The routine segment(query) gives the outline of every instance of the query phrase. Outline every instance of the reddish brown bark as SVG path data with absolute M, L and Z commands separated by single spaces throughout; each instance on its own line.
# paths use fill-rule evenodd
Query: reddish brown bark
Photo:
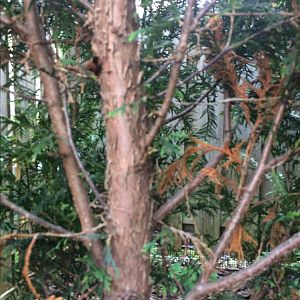
M 84 231 L 88 231 L 94 227 L 93 218 L 89 204 L 89 198 L 80 176 L 80 170 L 77 163 L 70 145 L 66 121 L 63 110 L 59 83 L 55 75 L 54 63 L 51 51 L 46 40 L 45 36 L 36 11 L 35 2 L 28 0 L 24 0 L 24 8 L 25 12 L 26 26 L 28 33 L 24 38 L 31 52 L 32 57 L 37 68 L 40 72 L 40 76 L 44 87 L 44 98 L 46 102 L 51 119 L 53 130 L 54 131 L 59 149 L 59 154 L 62 159 L 65 172 L 78 216 L 80 220 L 81 226 Z M 89 249 L 91 249 L 97 265 L 102 265 L 102 251 L 100 242 L 95 241 L 85 240 L 85 246 Z
M 146 132 L 144 115 L 140 100 L 139 78 L 140 74 L 138 46 L 136 42 L 128 42 L 128 35 L 136 30 L 135 11 L 135 1 L 118 0 L 112 1 L 98 0 L 95 4 L 94 32 L 93 49 L 102 65 L 102 70 L 99 80 L 106 118 L 107 138 L 107 185 L 109 197 L 109 208 L 112 226 L 111 237 L 111 245 L 113 257 L 118 270 L 108 269 L 113 279 L 112 290 L 111 294 L 105 296 L 109 299 L 146 299 L 149 292 L 149 271 L 147 258 L 142 253 L 143 246 L 148 240 L 150 223 L 149 178 L 149 170 L 147 166 L 146 148 L 141 142 Z M 124 108 L 121 112 L 114 114 L 119 108 Z

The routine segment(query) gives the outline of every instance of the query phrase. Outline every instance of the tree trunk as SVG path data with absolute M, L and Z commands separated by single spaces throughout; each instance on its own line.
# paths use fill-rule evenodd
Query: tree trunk
M 109 205 L 112 228 L 111 249 L 116 268 L 109 267 L 109 272 L 113 279 L 112 290 L 110 294 L 106 295 L 106 299 L 144 299 L 148 297 L 150 287 L 148 262 L 142 251 L 143 245 L 148 241 L 150 224 L 150 208 L 149 193 L 150 171 L 147 161 L 147 151 L 142 141 L 146 133 L 146 117 L 140 97 L 139 82 L 140 78 L 138 46 L 136 42 L 128 42 L 128 35 L 136 30 L 135 9 L 135 1 L 117 0 L 113 1 L 99 0 L 95 2 L 93 49 L 103 67 L 99 78 L 104 112 L 106 116 L 107 140 L 107 185 L 109 197 Z

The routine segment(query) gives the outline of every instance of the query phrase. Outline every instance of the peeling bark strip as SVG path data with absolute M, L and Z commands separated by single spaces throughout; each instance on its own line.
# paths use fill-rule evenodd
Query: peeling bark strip
M 113 279 L 111 294 L 106 295 L 106 299 L 146 299 L 149 294 L 150 286 L 148 260 L 142 253 L 142 249 L 149 237 L 150 210 L 149 189 L 150 178 L 148 164 L 146 158 L 146 148 L 141 142 L 146 132 L 144 111 L 140 103 L 139 72 L 139 59 L 138 46 L 136 42 L 128 42 L 128 36 L 137 29 L 135 17 L 135 1 L 117 0 L 99 0 L 95 2 L 94 19 L 94 29 L 93 50 L 102 65 L 102 71 L 99 78 L 106 122 L 107 136 L 107 169 L 106 173 L 110 215 L 113 229 L 111 233 L 111 248 L 117 270 L 110 269 L 108 270 Z M 122 107 L 125 111 L 118 113 L 113 112 Z
M 92 229 L 94 226 L 92 214 L 90 209 L 88 195 L 81 179 L 79 176 L 80 170 L 74 157 L 69 141 L 65 117 L 63 112 L 59 84 L 55 74 L 54 63 L 51 50 L 47 45 L 45 36 L 36 11 L 35 1 L 30 0 L 24 0 L 24 4 L 27 33 L 25 40 L 31 52 L 32 57 L 37 68 L 40 72 L 41 80 L 44 86 L 44 98 L 46 102 L 59 149 L 59 154 L 62 159 L 65 172 L 78 216 L 80 220 L 81 226 L 84 231 Z M 88 249 L 91 249 L 95 260 L 98 265 L 102 265 L 102 251 L 100 242 L 86 240 L 85 244 Z

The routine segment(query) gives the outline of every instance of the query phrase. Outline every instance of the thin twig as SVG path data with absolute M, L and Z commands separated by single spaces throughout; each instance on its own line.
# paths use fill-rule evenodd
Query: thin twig
M 230 27 L 227 41 L 225 47 L 225 48 L 230 46 L 232 38 L 233 31 L 234 27 L 234 15 L 231 15 L 230 18 Z
M 245 156 L 242 163 L 241 168 L 239 184 L 237 192 L 236 199 L 238 200 L 243 192 L 244 185 L 245 185 L 248 174 L 248 165 L 255 145 L 260 133 L 260 127 L 262 123 L 261 118 L 259 113 L 258 116 L 254 126 L 253 127 L 251 131 L 247 147 L 246 146 Z
M 97 288 L 99 284 L 97 281 L 93 286 L 87 289 L 83 294 L 78 296 L 77 300 L 84 300 L 89 299 L 89 295 L 94 292 Z
M 41 218 L 10 201 L 9 201 L 5 195 L 0 195 L 0 204 L 6 207 L 15 212 L 19 215 L 24 217 L 33 222 L 39 225 L 52 231 L 53 232 L 41 233 L 37 233 L 41 236 L 61 237 L 68 238 L 72 238 L 81 242 L 86 242 L 86 238 L 85 235 L 91 233 L 95 232 L 105 226 L 104 222 L 94 227 L 87 230 L 84 230 L 78 233 L 73 232 L 66 229 L 62 227 L 49 222 Z M 19 233 L 12 234 L 6 236 L 10 237 L 9 238 L 19 234 Z M 27 236 L 25 237 L 32 237 L 32 235 Z M 6 237 L 5 236 L 0 238 L 2 239 Z
M 8 200 L 6 196 L 4 195 L 0 195 L 0 204 L 1 204 L 6 207 L 15 212 L 19 215 L 24 217 L 37 224 L 38 224 L 43 227 L 58 233 L 69 234 L 73 234 L 72 232 L 62 227 L 49 222 L 39 217 L 34 214 L 29 212 L 23 208 Z
M 147 59 L 147 57 L 141 60 L 142 62 L 149 63 L 167 62 L 173 61 L 174 59 L 173 54 L 171 57 L 167 57 L 155 58 L 150 58 L 148 57 Z
M 271 97 L 255 98 L 244 98 L 232 97 L 234 98 L 229 98 L 222 100 L 218 101 L 222 103 L 233 102 L 255 102 L 253 103 L 258 102 L 265 101 L 270 100 L 268 101 L 274 100 L 278 100 L 281 98 L 277 97 Z
M 197 105 L 201 103 L 204 99 L 208 97 L 208 96 L 215 88 L 218 84 L 218 82 L 217 82 L 207 91 L 199 98 L 194 102 L 191 104 L 189 104 L 189 107 L 188 107 L 183 111 L 179 113 L 174 116 L 167 118 L 164 122 L 164 124 L 167 124 L 177 119 L 182 117 L 193 110 Z
M 298 147 L 280 156 L 273 159 L 267 164 L 265 166 L 265 172 L 267 172 L 274 169 L 279 166 L 283 164 L 293 157 L 294 156 L 299 154 L 300 152 L 300 147 Z
M 82 20 L 80 21 L 85 21 L 86 17 L 86 15 L 78 11 L 77 10 L 72 3 L 72 1 L 66 1 L 71 5 L 69 6 L 64 6 L 62 7 L 63 4 L 60 1 L 50 0 L 51 4 L 57 6 L 58 6 L 59 9 L 62 9 L 68 12 L 70 12 L 74 14 L 80 18 Z
M 76 233 L 71 233 L 73 232 L 67 233 L 43 232 L 39 232 L 30 234 L 17 232 L 12 233 L 4 235 L 0 237 L 0 241 L 4 241 L 14 239 L 26 239 L 31 238 L 37 235 L 41 237 L 64 238 L 68 238 L 80 241 L 84 241 L 84 238 L 86 241 L 86 238 L 93 239 L 97 236 L 96 232 L 100 229 L 104 228 L 106 225 L 103 223 L 98 225 L 91 229 Z
M 288 16 L 296 16 L 297 14 L 298 13 L 290 12 L 220 12 L 218 13 L 207 13 L 207 16 L 230 16 L 228 17 L 235 16 Z
M 217 1 L 215 0 L 213 0 L 209 3 L 208 3 L 202 8 L 194 19 L 190 29 L 190 31 L 194 31 L 198 25 L 201 18 L 202 18 L 207 14 L 211 7 L 213 7 L 216 3 Z
M 12 27 L 11 28 L 23 38 L 25 38 L 25 36 L 29 34 L 29 33 L 25 26 L 17 21 L 16 17 L 10 17 L 6 15 L 0 14 L 0 24 L 8 25 Z
M 183 241 L 190 240 L 194 245 L 197 254 L 198 254 L 202 264 L 204 264 L 207 260 L 204 254 L 208 255 L 206 256 L 210 256 L 213 254 L 211 250 L 206 244 L 206 243 L 196 236 L 190 233 L 176 228 L 167 224 L 160 220 L 155 220 L 159 223 L 170 230 L 173 234 L 179 236 Z
M 91 188 L 97 199 L 101 204 L 103 209 L 107 206 L 103 198 L 97 189 L 93 181 L 92 180 L 90 175 L 83 165 L 78 155 L 78 153 L 72 137 L 72 132 L 71 128 L 68 114 L 67 101 L 66 97 L 62 96 L 63 106 L 63 110 L 65 118 L 66 126 L 68 134 L 68 141 L 73 153 L 75 159 L 78 165 L 78 166 L 83 174 L 86 181 Z M 67 93 L 70 93 L 66 86 L 65 88 Z
M 92 10 L 93 9 L 93 5 L 86 0 L 77 0 L 80 4 L 89 10 Z
M 18 92 L 14 92 L 5 87 L 1 86 L 0 89 L 4 91 L 12 94 L 25 100 L 27 100 L 39 102 L 44 103 L 45 101 L 45 99 L 36 98 L 35 96 L 24 95 L 24 94 Z
M 38 294 L 34 286 L 33 285 L 29 275 L 30 258 L 32 251 L 32 249 L 39 235 L 35 234 L 32 239 L 26 251 L 25 256 L 25 261 L 24 266 L 22 272 L 23 277 L 24 277 L 29 289 L 36 299 L 41 299 L 40 294 Z
M 144 84 L 148 84 L 152 82 L 155 79 L 166 69 L 169 64 L 171 64 L 171 63 L 169 60 L 163 64 L 151 77 L 146 80 Z M 172 60 L 174 59 L 173 57 Z

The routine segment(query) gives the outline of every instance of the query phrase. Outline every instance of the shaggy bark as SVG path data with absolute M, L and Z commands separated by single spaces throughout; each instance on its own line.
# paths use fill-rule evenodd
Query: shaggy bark
M 140 78 L 138 46 L 136 42 L 128 42 L 128 35 L 136 30 L 135 9 L 135 1 L 118 0 L 112 1 L 99 0 L 95 2 L 94 21 L 94 30 L 93 49 L 102 66 L 102 70 L 99 79 L 103 101 L 104 113 L 106 117 L 107 139 L 107 166 L 106 181 L 109 199 L 109 208 L 111 220 L 111 251 L 117 268 L 108 267 L 108 271 L 113 279 L 111 294 L 106 295 L 106 299 L 146 299 L 149 293 L 149 270 L 147 258 L 142 252 L 143 245 L 148 241 L 149 235 L 150 214 L 149 185 L 150 180 L 146 148 L 141 142 L 146 133 L 145 116 L 140 99 L 139 77 Z

